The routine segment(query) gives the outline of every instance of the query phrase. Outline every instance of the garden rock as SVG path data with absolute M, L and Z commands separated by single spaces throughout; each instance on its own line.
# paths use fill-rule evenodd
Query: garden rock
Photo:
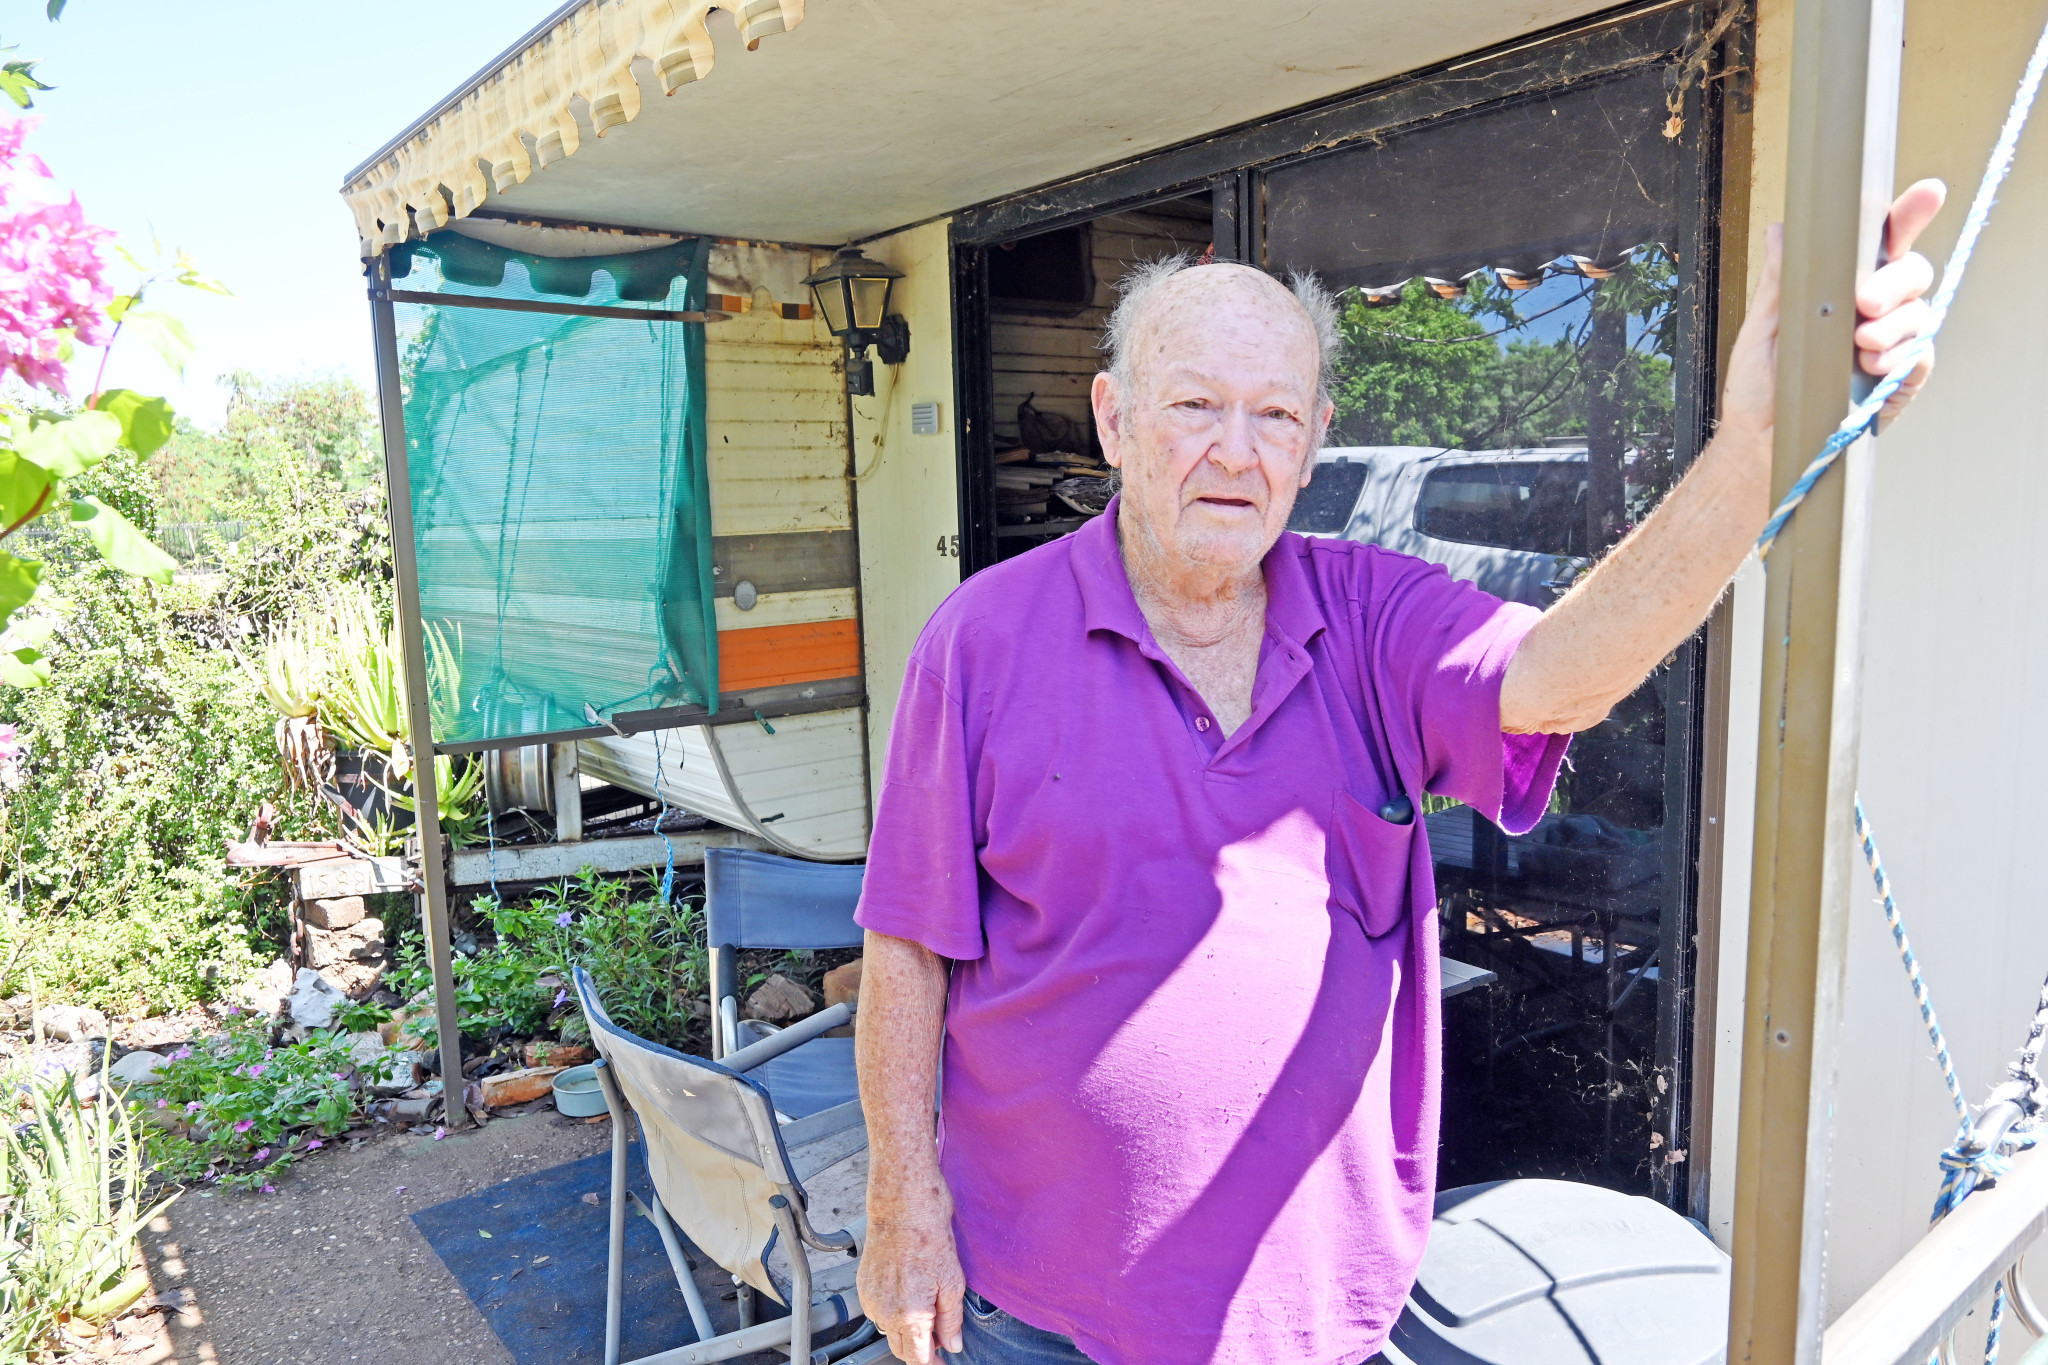
M 369 1079 L 366 1084 L 373 1095 L 386 1098 L 399 1096 L 414 1088 L 416 1084 L 414 1067 L 419 1060 L 419 1054 L 410 1051 L 394 1050 L 381 1054 L 385 1059 L 385 1079 Z
M 124 1085 L 148 1085 L 159 1079 L 165 1058 L 159 1054 L 148 1051 L 132 1051 L 110 1066 L 109 1075 L 113 1080 Z
M 523 1069 L 482 1078 L 481 1085 L 484 1105 L 490 1107 L 505 1107 L 539 1099 L 551 1093 L 553 1078 L 566 1068 L 558 1066 Z
M 798 982 L 780 973 L 770 975 L 748 998 L 746 1012 L 748 1018 L 779 1022 L 803 1017 L 814 1010 L 814 1001 L 809 991 Z
M 348 897 L 307 899 L 303 904 L 303 917 L 307 925 L 320 930 L 339 930 L 348 928 L 363 920 L 366 914 L 365 901 L 361 895 Z
M 342 989 L 317 971 L 305 967 L 299 971 L 287 1002 L 293 1021 L 311 1030 L 331 1026 L 334 1011 L 349 998 Z
M 81 1043 L 90 1038 L 106 1038 L 110 1032 L 106 1016 L 100 1011 L 86 1007 L 63 1005 L 50 1005 L 36 1012 L 35 1021 L 47 1038 L 66 1043 Z
M 826 1009 L 841 1003 L 856 1002 L 860 989 L 862 977 L 862 960 L 857 958 L 825 973 L 822 981 L 824 1002 Z
M 279 1011 L 293 988 L 294 979 L 291 965 L 280 957 L 233 992 L 232 998 L 248 1007 L 260 1015 L 273 1018 Z
M 528 1067 L 567 1067 L 588 1064 L 594 1060 L 596 1054 L 590 1046 L 574 1043 L 542 1039 L 529 1040 L 523 1050 L 523 1059 Z

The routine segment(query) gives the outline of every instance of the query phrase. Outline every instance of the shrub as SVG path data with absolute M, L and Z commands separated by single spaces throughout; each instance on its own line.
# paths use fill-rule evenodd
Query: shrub
M 271 1046 L 269 1020 L 249 1017 L 220 1037 L 172 1051 L 155 1082 L 131 1093 L 161 1129 L 149 1138 L 149 1153 L 156 1178 L 183 1183 L 206 1181 L 236 1188 L 264 1188 L 299 1158 L 345 1130 L 356 1113 L 356 1096 L 350 1080 L 354 1066 L 347 1034 L 318 1032 L 298 1044 Z
M 576 965 L 589 972 L 615 1022 L 636 1034 L 681 1050 L 689 1047 L 692 1023 L 705 1015 L 708 992 L 708 955 L 700 900 L 688 897 L 665 903 L 656 888 L 644 879 L 605 878 L 587 869 L 577 877 L 515 902 L 480 897 L 474 907 L 489 923 L 497 940 L 452 964 L 465 1033 L 478 1038 L 581 1031 L 567 972 Z M 400 944 L 394 986 L 409 995 L 431 988 L 431 975 L 418 939 Z M 434 1026 L 431 1018 L 409 1026 L 430 1037 Z
M 0 792 L 0 913 L 0 993 L 18 989 L 31 969 L 42 992 L 114 1010 L 178 1010 L 228 990 L 274 953 L 286 923 L 287 889 L 278 876 L 231 871 L 223 865 L 225 840 L 242 838 L 264 802 L 276 807 L 278 837 L 329 837 L 333 822 L 311 797 L 290 791 L 275 755 L 272 711 L 227 649 L 349 584 L 388 599 L 388 539 L 377 490 L 350 493 L 307 467 L 304 456 L 277 442 L 253 445 L 262 498 L 236 506 L 249 530 L 218 577 L 160 586 L 113 572 L 66 530 L 48 545 L 47 595 L 29 609 L 52 620 L 50 685 L 35 691 L 0 688 L 0 723 L 14 723 L 23 748 L 17 789 Z M 120 451 L 78 482 L 147 531 L 154 526 L 155 489 L 141 459 Z

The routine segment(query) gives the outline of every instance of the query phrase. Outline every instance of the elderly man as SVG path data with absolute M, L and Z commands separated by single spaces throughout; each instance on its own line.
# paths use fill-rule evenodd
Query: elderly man
M 1104 517 L 964 583 L 935 614 L 913 653 L 893 732 L 859 918 L 868 932 L 858 1059 L 871 1141 L 870 1228 L 858 1275 L 862 1302 L 902 1360 L 924 1365 L 939 1348 L 979 1365 L 1361 1363 L 1379 1351 L 1413 1280 L 1430 1226 L 1437 1140 L 1439 1047 L 1433 871 L 1416 816 L 1426 792 L 1455 797 L 1516 833 L 1541 816 L 1570 733 L 1593 726 L 1703 621 L 1768 516 L 1777 312 L 1777 239 L 1730 361 L 1717 435 L 1659 509 L 1547 613 L 1499 601 L 1431 565 L 1372 547 L 1283 533 L 1333 410 L 1321 376 L 1334 341 L 1333 304 L 1312 282 L 1290 289 L 1247 266 L 1161 264 L 1137 272 L 1113 318 L 1093 400 L 1102 445 L 1123 486 Z M 1882 374 L 1925 322 L 1930 267 L 1906 249 L 1941 204 L 1940 185 L 1924 181 L 1893 206 L 1891 262 L 1859 291 L 1861 365 Z

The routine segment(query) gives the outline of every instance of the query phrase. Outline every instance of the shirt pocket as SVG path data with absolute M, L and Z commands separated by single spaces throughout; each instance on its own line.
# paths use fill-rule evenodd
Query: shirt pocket
M 1336 793 L 1327 843 L 1327 875 L 1331 890 L 1331 904 L 1353 915 L 1369 937 L 1378 937 L 1399 927 L 1408 914 L 1412 850 L 1419 816 L 1406 824 L 1393 824 L 1340 788 Z

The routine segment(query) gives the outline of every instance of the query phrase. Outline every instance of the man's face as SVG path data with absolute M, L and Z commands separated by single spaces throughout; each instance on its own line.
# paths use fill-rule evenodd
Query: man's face
M 1145 536 L 1168 562 L 1238 572 L 1258 563 L 1286 526 L 1297 493 L 1309 480 L 1317 437 L 1331 410 L 1315 402 L 1320 353 L 1313 329 L 1292 294 L 1272 278 L 1245 266 L 1216 265 L 1192 268 L 1168 278 L 1148 300 L 1127 344 L 1133 393 L 1120 393 L 1111 375 L 1097 375 L 1093 397 L 1100 438 L 1108 461 L 1123 472 L 1125 530 Z

